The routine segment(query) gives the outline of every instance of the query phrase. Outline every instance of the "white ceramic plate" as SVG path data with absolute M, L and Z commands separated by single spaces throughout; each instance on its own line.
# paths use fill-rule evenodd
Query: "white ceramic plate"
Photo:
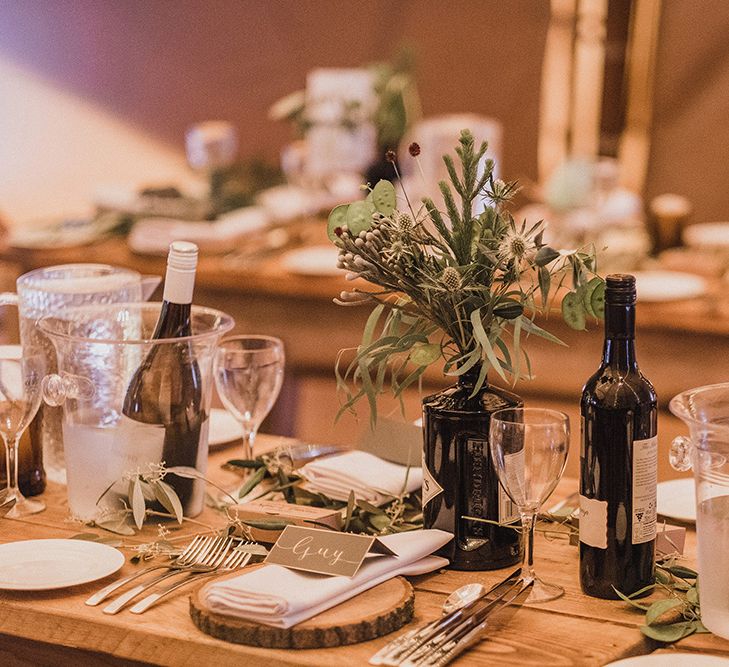
M 108 576 L 121 568 L 124 562 L 124 556 L 119 550 L 100 543 L 73 539 L 42 539 L 11 542 L 0 545 L 0 589 L 9 590 L 48 590 L 62 588 L 90 582 Z
M 657 513 L 664 517 L 681 521 L 687 523 L 695 523 L 696 519 L 695 492 L 693 478 L 683 478 L 658 483 L 657 488 Z
M 718 656 L 706 654 L 688 653 L 679 653 L 636 656 L 609 663 L 606 667 L 695 667 L 727 667 L 729 664 L 729 659 Z
M 287 271 L 304 275 L 319 276 L 329 276 L 342 274 L 342 270 L 337 267 L 338 249 L 333 246 L 313 246 L 290 251 L 281 258 L 281 264 Z
M 211 449 L 232 442 L 241 438 L 242 434 L 242 426 L 231 413 L 226 410 L 218 408 L 212 408 L 210 414 L 210 420 L 208 438 L 208 444 Z
M 635 272 L 637 297 L 640 302 L 662 302 L 694 298 L 705 294 L 707 290 L 707 283 L 705 279 L 694 274 L 670 271 L 651 271 Z

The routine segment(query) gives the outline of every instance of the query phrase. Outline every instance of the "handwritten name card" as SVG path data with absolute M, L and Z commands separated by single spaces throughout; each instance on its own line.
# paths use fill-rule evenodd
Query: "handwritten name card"
M 266 563 L 278 564 L 294 569 L 327 575 L 352 577 L 358 570 L 368 553 L 396 556 L 396 554 L 375 537 L 288 525 L 281 534 L 265 560 Z

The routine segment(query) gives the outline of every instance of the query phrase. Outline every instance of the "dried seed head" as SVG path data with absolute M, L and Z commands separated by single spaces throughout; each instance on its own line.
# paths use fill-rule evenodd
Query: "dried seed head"
M 401 233 L 406 234 L 413 230 L 414 224 L 411 216 L 406 213 L 397 211 L 393 213 L 393 219 L 398 229 Z
M 390 163 L 395 163 L 396 159 L 397 156 L 395 151 L 391 149 L 390 149 L 386 151 L 385 156 L 385 160 Z
M 411 143 L 408 149 L 409 153 L 412 157 L 416 157 L 420 154 L 421 150 L 421 149 L 418 143 L 414 142 L 412 143 Z
M 441 276 L 441 280 L 446 288 L 451 291 L 455 291 L 461 287 L 461 276 L 458 270 L 453 267 L 445 267 Z

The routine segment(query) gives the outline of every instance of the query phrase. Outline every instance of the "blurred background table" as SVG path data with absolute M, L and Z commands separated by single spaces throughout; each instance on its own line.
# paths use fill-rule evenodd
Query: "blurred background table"
M 368 428 L 367 407 L 362 404 L 358 420 L 347 414 L 335 424 L 334 418 L 338 405 L 333 369 L 338 350 L 357 345 L 370 308 L 338 307 L 331 299 L 352 285 L 339 275 L 301 275 L 287 271 L 278 255 L 246 263 L 237 263 L 224 256 L 203 256 L 200 261 L 194 301 L 229 312 L 236 320 L 236 332 L 274 334 L 285 341 L 287 360 L 287 377 L 281 400 L 268 422 L 267 430 L 316 442 L 356 444 Z M 674 436 L 685 431 L 680 423 L 667 412 L 667 404 L 674 395 L 690 387 L 725 381 L 729 376 L 729 301 L 717 292 L 693 300 L 639 304 L 637 327 L 638 356 L 642 371 L 654 382 L 660 400 L 659 441 L 661 446 L 659 480 L 677 475 L 668 466 L 667 449 Z M 518 383 L 514 389 L 531 405 L 551 406 L 566 411 L 572 419 L 573 439 L 567 474 L 577 475 L 579 460 L 579 402 L 582 385 L 598 366 L 602 347 L 602 324 L 591 323 L 587 332 L 573 332 L 556 315 L 542 324 L 569 345 L 568 350 L 537 338 L 529 341 L 528 348 L 536 378 Z M 123 239 L 113 238 L 86 247 L 36 250 L 9 249 L 2 253 L 4 289 L 13 289 L 13 278 L 36 267 L 68 262 L 98 262 L 130 267 L 143 273 L 164 274 L 164 258 L 133 254 Z M 426 374 L 422 390 L 412 389 L 405 398 L 406 417 L 412 421 L 420 416 L 420 397 L 446 384 L 446 380 L 435 366 Z M 311 243 L 326 243 L 323 221 L 312 221 Z M 400 414 L 395 400 L 384 400 L 379 414 Z

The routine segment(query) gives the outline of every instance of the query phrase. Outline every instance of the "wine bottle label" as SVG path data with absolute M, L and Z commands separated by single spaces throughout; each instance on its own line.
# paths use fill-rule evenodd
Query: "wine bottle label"
M 608 505 L 607 501 L 602 501 L 588 498 L 580 494 L 579 499 L 580 504 L 579 535 L 580 542 L 593 547 L 603 549 L 607 549 L 607 537 Z
M 429 502 L 445 491 L 438 483 L 428 468 L 425 459 L 425 454 L 423 451 L 422 464 L 422 473 L 423 477 L 422 486 L 422 505 L 424 509 Z
M 525 449 L 517 452 L 504 455 L 504 472 L 508 488 L 512 489 L 512 493 L 523 495 L 525 490 Z M 499 483 L 499 523 L 506 524 L 516 521 L 519 517 L 518 509 L 505 490 L 501 483 Z
M 657 468 L 657 436 L 643 440 L 634 440 L 633 445 L 632 486 L 632 507 L 633 511 L 632 524 L 632 544 L 640 544 L 654 540 L 656 536 Z
M 499 486 L 499 518 L 498 520 L 500 524 L 509 524 L 519 520 L 519 511 L 515 504 L 504 490 L 500 483 Z

